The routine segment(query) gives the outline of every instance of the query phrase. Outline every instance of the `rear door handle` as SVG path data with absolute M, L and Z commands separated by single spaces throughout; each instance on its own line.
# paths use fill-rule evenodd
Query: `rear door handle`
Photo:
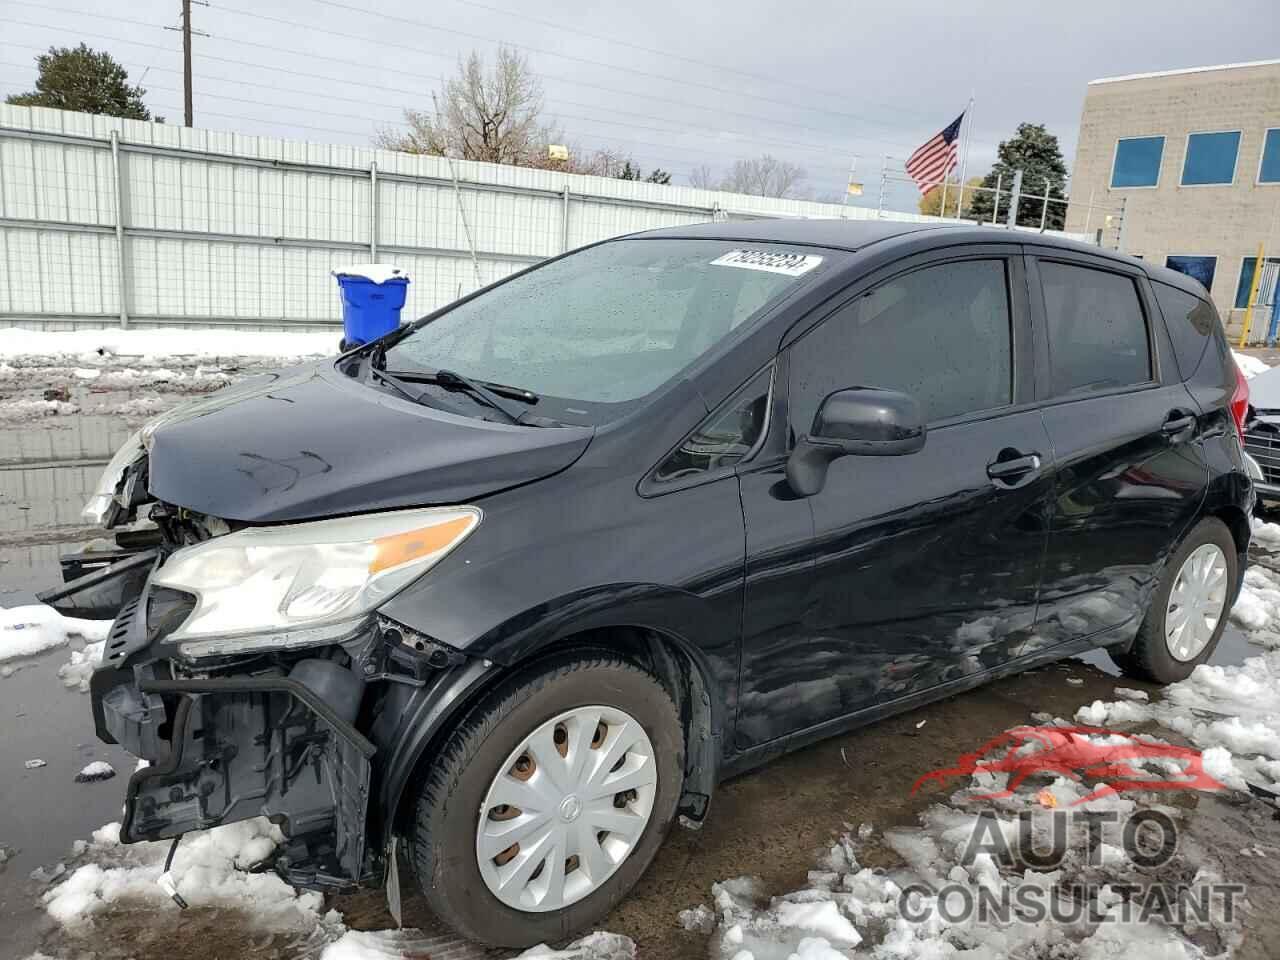
M 1170 411 L 1161 427 L 1161 432 L 1168 436 L 1175 436 L 1190 430 L 1196 426 L 1197 420 L 1195 415 L 1185 409 L 1175 409 Z
M 1042 462 L 1039 454 L 1033 453 L 1004 460 L 997 460 L 987 465 L 987 474 L 992 480 L 1013 481 L 1022 479 L 1039 471 Z

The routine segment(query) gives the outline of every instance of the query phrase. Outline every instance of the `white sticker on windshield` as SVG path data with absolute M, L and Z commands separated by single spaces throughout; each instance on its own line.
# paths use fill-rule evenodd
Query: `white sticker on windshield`
M 805 254 L 756 250 L 737 249 L 731 251 L 712 261 L 712 265 L 726 266 L 775 273 L 795 277 L 801 276 L 818 266 L 824 259 L 820 256 Z

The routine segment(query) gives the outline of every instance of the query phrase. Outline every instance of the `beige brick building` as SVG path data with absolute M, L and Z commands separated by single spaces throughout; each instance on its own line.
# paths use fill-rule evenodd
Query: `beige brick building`
M 1101 79 L 1089 83 L 1083 110 L 1071 186 L 1072 205 L 1068 209 L 1066 230 L 1095 232 L 1106 228 L 1106 214 L 1124 204 L 1123 251 L 1205 279 L 1229 329 L 1239 331 L 1260 241 L 1266 245 L 1266 259 L 1280 258 L 1280 59 Z M 1265 333 L 1265 321 L 1258 320 L 1256 309 L 1250 335 Z M 1115 244 L 1120 228 L 1114 228 L 1108 245 Z

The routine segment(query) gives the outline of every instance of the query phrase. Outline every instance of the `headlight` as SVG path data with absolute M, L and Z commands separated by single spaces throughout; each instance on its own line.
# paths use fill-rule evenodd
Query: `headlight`
M 344 639 L 366 614 L 436 564 L 469 535 L 480 522 L 481 512 L 472 506 L 401 511 L 282 526 L 245 529 L 176 551 L 153 576 L 151 583 L 193 594 L 198 602 L 184 623 L 166 639 L 178 642 L 181 654 L 193 658 L 266 649 L 284 649 Z

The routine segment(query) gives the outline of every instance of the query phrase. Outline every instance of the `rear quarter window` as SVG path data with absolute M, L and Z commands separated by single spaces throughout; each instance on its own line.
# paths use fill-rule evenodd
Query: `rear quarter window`
M 1169 285 L 1156 281 L 1152 285 L 1174 348 L 1175 357 L 1181 378 L 1185 381 L 1190 379 L 1196 374 L 1208 347 L 1221 331 L 1221 322 L 1214 306 L 1201 298 Z

